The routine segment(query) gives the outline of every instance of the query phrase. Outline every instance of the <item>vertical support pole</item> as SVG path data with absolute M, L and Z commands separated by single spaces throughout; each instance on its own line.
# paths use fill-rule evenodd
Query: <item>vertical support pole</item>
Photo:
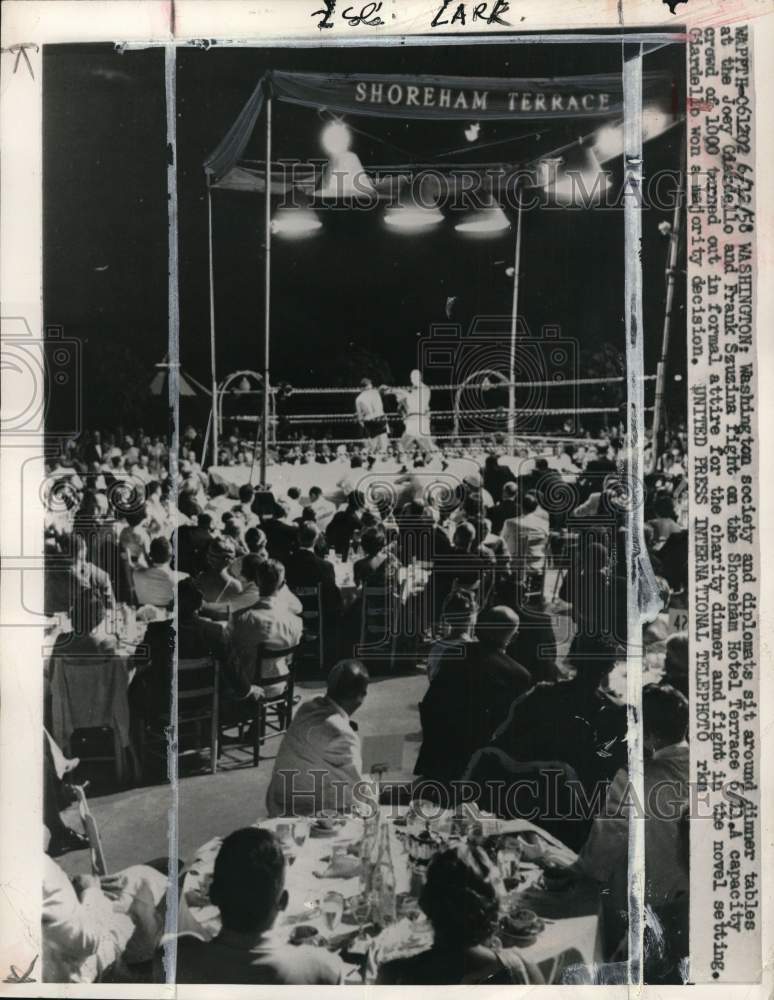
M 266 180 L 265 203 L 265 240 L 264 283 L 265 287 L 264 318 L 263 410 L 261 442 L 260 479 L 262 488 L 266 488 L 267 480 L 266 472 L 267 468 L 270 412 L 269 402 L 271 389 L 270 382 L 270 315 L 271 275 L 271 180 L 272 130 L 272 97 L 269 91 L 266 101 Z M 266 86 L 270 86 L 267 79 Z
M 217 406 L 218 397 L 217 384 L 216 349 L 214 282 L 212 191 L 209 175 L 207 179 L 208 233 L 209 297 L 210 342 L 211 358 L 211 388 L 212 394 L 211 401 L 212 441 L 213 445 L 212 458 L 212 464 L 217 465 L 219 454 L 219 416 Z
M 629 777 L 635 801 L 643 801 L 644 773 L 642 735 L 642 621 L 640 605 L 640 563 L 644 548 L 642 497 L 644 429 L 644 361 L 642 315 L 641 221 L 642 160 L 642 44 L 623 43 L 624 189 L 625 320 L 627 391 L 627 439 L 625 476 L 628 487 L 629 500 L 626 530 L 627 604 L 626 652 L 628 720 L 627 732 Z M 629 817 L 628 855 L 629 883 L 629 984 L 641 984 L 643 971 L 644 888 L 645 884 L 644 819 L 633 809 Z
M 655 471 L 658 459 L 659 441 L 663 420 L 664 397 L 668 354 L 669 349 L 677 260 L 679 247 L 684 191 L 684 173 L 685 145 L 683 141 L 680 179 L 674 208 L 666 276 L 666 291 L 661 353 L 658 365 L 654 404 L 654 413 L 652 429 L 652 442 L 650 471 Z
M 517 325 L 519 294 L 519 281 L 522 229 L 522 202 L 519 191 L 516 192 L 519 198 L 517 213 L 514 259 L 514 272 L 510 340 L 509 384 L 508 425 L 509 452 L 513 455 L 515 451 L 515 414 L 516 396 L 515 389 Z

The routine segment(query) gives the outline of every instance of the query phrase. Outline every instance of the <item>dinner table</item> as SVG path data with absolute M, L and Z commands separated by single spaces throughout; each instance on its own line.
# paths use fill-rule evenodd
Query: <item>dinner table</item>
M 398 579 L 401 602 L 405 603 L 423 591 L 429 579 L 432 566 L 430 563 L 415 562 L 399 568 Z M 341 595 L 343 605 L 345 610 L 353 605 L 360 592 L 354 578 L 354 561 L 342 561 L 334 557 L 331 561 L 334 569 L 335 580 Z
M 432 946 L 433 932 L 418 906 L 416 874 L 408 843 L 405 806 L 380 806 L 380 821 L 388 824 L 395 873 L 396 919 L 382 927 L 365 920 L 357 904 L 363 900 L 359 846 L 363 836 L 364 819 L 352 814 L 336 818 L 329 833 L 313 817 L 259 819 L 252 825 L 276 832 L 287 860 L 286 883 L 289 899 L 272 932 L 276 940 L 293 944 L 309 941 L 340 953 L 345 963 L 347 983 L 375 982 L 381 963 L 421 952 Z M 600 892 L 595 884 L 584 880 L 570 881 L 562 888 L 546 882 L 539 864 L 518 860 L 518 872 L 501 904 L 510 912 L 530 910 L 537 915 L 541 929 L 534 939 L 520 946 L 522 956 L 539 967 L 547 983 L 559 983 L 569 969 L 588 968 L 602 960 L 603 937 Z M 178 914 L 178 930 L 211 941 L 221 929 L 219 909 L 209 901 L 209 888 L 222 837 L 215 836 L 199 848 L 184 872 Z M 541 828 L 525 820 L 501 820 L 481 814 L 478 822 L 483 836 L 518 836 L 542 845 L 543 855 L 572 859 L 572 852 Z M 433 819 L 425 824 L 442 844 L 455 842 L 454 817 L 450 810 L 433 810 Z M 341 917 L 334 925 L 324 903 L 331 895 L 342 900 Z M 503 947 L 513 943 L 503 938 Z
M 125 780 L 124 751 L 129 751 L 134 769 L 138 767 L 131 739 L 130 725 L 129 688 L 135 672 L 133 657 L 140 651 L 148 622 L 166 619 L 169 612 L 149 605 L 136 609 L 121 604 L 108 610 L 105 619 L 93 634 L 95 639 L 103 641 L 104 652 L 96 651 L 79 656 L 77 638 L 71 647 L 67 639 L 73 628 L 70 616 L 63 612 L 49 616 L 44 627 L 44 674 L 50 694 L 50 727 L 53 738 L 64 751 L 72 752 L 70 741 L 75 730 L 108 727 L 113 733 L 116 776 L 120 785 Z
M 343 561 L 334 555 L 331 559 L 334 570 L 335 581 L 341 595 L 343 606 L 345 610 L 351 606 L 357 598 L 358 592 L 358 588 L 354 579 L 354 564 L 351 560 Z

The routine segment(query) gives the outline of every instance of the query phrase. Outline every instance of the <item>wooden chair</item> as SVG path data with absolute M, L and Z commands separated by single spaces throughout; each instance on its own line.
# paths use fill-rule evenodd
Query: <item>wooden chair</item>
M 51 657 L 49 668 L 52 700 L 52 735 L 59 746 L 69 748 L 70 756 L 78 756 L 83 763 L 108 762 L 114 765 L 116 782 L 120 787 L 124 784 L 127 772 L 125 753 L 133 760 L 133 748 L 128 738 L 129 726 L 128 679 L 126 666 L 121 658 L 110 654 L 89 656 L 70 655 L 63 654 Z
M 260 762 L 260 750 L 267 739 L 285 733 L 290 725 L 293 713 L 295 682 L 293 670 L 293 657 L 298 647 L 275 650 L 265 650 L 259 647 L 257 654 L 257 670 L 254 684 L 264 688 L 277 688 L 276 693 L 257 699 L 247 698 L 236 704 L 236 718 L 222 723 L 221 729 L 238 727 L 238 737 L 234 744 L 252 745 L 253 766 L 257 767 Z M 289 668 L 288 673 L 278 677 L 260 673 L 263 662 L 276 659 L 287 658 Z M 245 735 L 246 726 L 251 730 L 251 738 Z
M 386 663 L 388 671 L 394 668 L 399 630 L 397 627 L 400 611 L 399 599 L 384 587 L 364 587 L 362 587 L 360 645 L 356 655 L 367 661 L 378 660 L 380 664 Z
M 311 659 L 319 666 L 323 666 L 325 659 L 325 643 L 321 587 L 298 587 L 293 590 L 295 594 L 301 602 L 303 609 L 301 616 L 304 624 L 304 630 L 295 659 L 299 661 Z
M 210 657 L 177 660 L 177 756 L 197 751 L 209 746 L 211 773 L 216 773 L 218 760 L 219 726 L 220 709 L 219 698 L 219 666 L 216 660 Z M 171 724 L 169 712 L 150 720 L 145 720 L 141 730 L 141 755 L 144 768 L 149 752 L 161 757 L 166 754 L 168 743 L 168 730 Z M 192 734 L 194 738 L 193 744 L 190 739 Z
M 524 585 L 523 596 L 524 603 L 528 605 L 542 605 L 544 600 L 546 573 L 548 560 L 548 546 L 546 546 L 540 570 L 526 569 L 523 576 Z
M 551 565 L 557 571 L 552 592 L 552 603 L 557 600 L 568 576 L 572 569 L 573 563 L 577 557 L 578 539 L 576 533 L 564 529 L 556 540 L 551 553 Z

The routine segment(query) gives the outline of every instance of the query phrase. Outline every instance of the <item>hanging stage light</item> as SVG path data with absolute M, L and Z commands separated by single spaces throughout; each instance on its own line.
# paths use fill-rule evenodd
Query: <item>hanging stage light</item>
M 601 127 L 592 138 L 592 143 L 595 154 L 601 163 L 614 159 L 623 155 L 624 147 L 624 130 L 622 122 L 614 125 L 610 124 Z M 662 110 L 659 105 L 647 105 L 642 111 L 641 124 L 643 141 L 648 141 L 658 136 L 671 127 L 675 121 L 674 116 Z
M 407 233 L 419 231 L 438 224 L 443 221 L 444 217 L 438 206 L 438 192 L 429 185 L 422 183 L 419 187 L 418 197 L 414 193 L 413 189 L 401 190 L 398 199 L 398 203 L 387 208 L 384 218 L 385 224 L 395 230 Z M 408 183 L 405 179 L 401 184 L 401 188 L 406 188 Z
M 278 209 L 277 213 L 271 221 L 271 231 L 273 235 L 291 238 L 301 238 L 312 234 L 322 228 L 322 223 L 315 212 L 309 207 L 287 207 Z
M 330 199 L 361 199 L 369 201 L 375 197 L 374 185 L 365 170 L 359 157 L 352 151 L 342 151 L 331 155 L 324 168 L 321 186 L 315 193 L 315 197 Z
M 607 190 L 609 183 L 607 176 L 593 150 L 579 143 L 575 151 L 570 151 L 567 157 L 554 157 L 541 160 L 538 165 L 537 178 L 537 186 L 543 188 L 551 201 L 566 205 L 589 205 L 598 203 Z
M 443 221 L 443 215 L 437 206 L 426 207 L 407 199 L 406 202 L 396 207 L 387 209 L 384 219 L 385 223 L 394 229 L 405 232 L 418 231 L 437 224 Z
M 469 213 L 459 222 L 455 226 L 456 231 L 463 233 L 487 235 L 502 232 L 510 228 L 510 222 L 502 208 L 489 191 L 486 197 L 485 204 L 480 208 Z
M 359 157 L 350 149 L 352 136 L 349 128 L 345 122 L 339 119 L 334 119 L 326 124 L 322 131 L 320 138 L 321 145 L 328 155 L 328 161 L 325 165 L 320 186 L 314 193 L 315 198 L 332 199 L 359 199 L 372 200 L 375 195 L 374 185 L 365 170 Z

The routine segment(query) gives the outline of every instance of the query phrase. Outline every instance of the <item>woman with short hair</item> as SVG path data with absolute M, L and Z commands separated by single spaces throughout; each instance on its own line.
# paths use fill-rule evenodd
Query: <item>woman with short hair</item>
M 441 851 L 431 860 L 419 904 L 432 926 L 434 938 L 432 946 L 419 954 L 386 962 L 379 968 L 377 985 L 426 985 L 543 984 L 544 980 L 538 968 L 525 960 L 518 948 L 503 948 L 496 936 L 499 916 L 499 899 L 495 888 L 496 876 L 493 864 L 480 846 L 465 845 Z

